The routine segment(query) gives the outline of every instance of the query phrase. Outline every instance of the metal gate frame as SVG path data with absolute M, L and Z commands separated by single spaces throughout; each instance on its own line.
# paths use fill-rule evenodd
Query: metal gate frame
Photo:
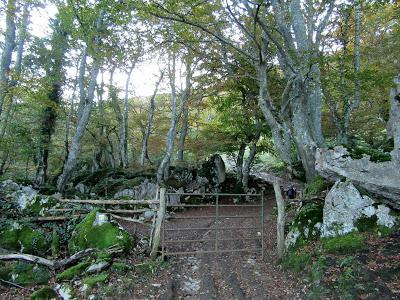
M 218 254 L 222 253 L 245 252 L 256 252 L 261 251 L 262 261 L 264 258 L 264 192 L 260 194 L 240 194 L 218 193 L 166 193 L 166 195 L 193 196 L 210 196 L 215 197 L 215 204 L 166 204 L 166 207 L 199 208 L 215 207 L 215 216 L 201 216 L 175 217 L 172 219 L 210 219 L 215 218 L 215 228 L 199 228 L 195 227 L 191 228 L 166 228 L 165 221 L 165 215 L 162 221 L 162 248 L 161 252 L 163 260 L 165 256 L 177 255 L 198 254 L 207 254 L 214 253 Z M 204 230 L 209 230 L 214 229 L 215 233 L 215 237 L 211 239 L 193 239 L 189 240 L 177 239 L 166 240 L 166 232 L 175 231 Z M 214 240 L 214 250 L 185 251 L 175 252 L 170 252 L 166 250 L 166 244 L 188 243 L 205 242 L 210 242 Z M 261 232 L 261 236 L 245 238 L 234 238 L 224 239 L 220 238 L 218 232 L 225 230 L 234 230 L 237 229 L 259 229 Z M 261 226 L 249 227 L 219 227 L 219 221 L 226 218 L 260 219 Z M 261 248 L 226 249 L 222 249 L 218 247 L 219 242 L 241 240 L 261 240 Z M 245 215 L 241 216 L 237 215 L 219 215 L 219 207 L 257 207 L 261 209 L 260 215 Z M 261 204 L 219 204 L 219 196 L 230 197 L 261 197 Z

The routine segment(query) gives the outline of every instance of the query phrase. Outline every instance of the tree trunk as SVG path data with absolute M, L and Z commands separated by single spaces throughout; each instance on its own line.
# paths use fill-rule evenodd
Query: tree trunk
M 254 160 L 256 154 L 257 148 L 257 144 L 259 140 L 261 133 L 261 122 L 258 118 L 256 121 L 256 127 L 257 127 L 255 135 L 251 143 L 249 155 L 244 164 L 243 168 L 243 172 L 242 183 L 243 189 L 247 194 L 248 188 L 249 175 L 251 168 L 251 166 Z
M 387 130 L 389 137 L 393 138 L 394 142 L 394 148 L 391 154 L 392 160 L 398 164 L 400 163 L 400 73 L 394 80 L 395 87 L 392 88 L 390 92 L 390 116 L 389 120 L 387 124 Z
M 140 166 L 144 166 L 146 160 L 149 160 L 148 151 L 148 143 L 151 132 L 155 109 L 155 98 L 157 94 L 158 88 L 163 78 L 164 73 L 162 71 L 159 78 L 159 79 L 156 84 L 153 94 L 150 99 L 150 106 L 149 108 L 148 119 L 145 131 L 143 137 L 143 142 L 140 160 Z
M 67 33 L 62 28 L 61 24 L 57 23 L 55 26 L 52 41 L 52 52 L 50 61 L 54 64 L 51 66 L 50 71 L 47 75 L 51 81 L 51 90 L 48 92 L 47 99 L 49 103 L 43 112 L 40 134 L 40 144 L 38 158 L 38 163 L 35 180 L 35 186 L 41 186 L 47 181 L 48 158 L 52 135 L 54 132 L 57 114 L 56 111 L 61 101 L 61 88 L 64 82 L 63 73 L 63 66 L 68 45 L 67 38 Z
M 123 168 L 126 168 L 128 165 L 128 119 L 129 105 L 128 101 L 129 91 L 129 84 L 132 72 L 134 68 L 134 63 L 131 68 L 129 70 L 127 74 L 127 78 L 125 86 L 124 108 L 122 116 L 122 120 L 120 138 L 120 152 L 122 164 Z
M 278 181 L 274 181 L 273 185 L 274 189 L 277 207 L 278 212 L 277 221 L 277 250 L 278 258 L 281 259 L 283 258 L 285 251 L 285 238 L 284 234 L 285 226 L 285 206 L 284 201 L 279 183 Z
M 13 51 L 15 47 L 15 37 L 16 27 L 15 23 L 16 7 L 16 0 L 8 0 L 7 4 L 6 13 L 6 27 L 4 44 L 3 51 L 1 58 L 0 67 L 0 117 L 2 114 L 3 106 L 6 96 L 8 92 L 10 82 L 9 81 L 11 71 L 10 68 L 12 56 Z
M 57 188 L 59 192 L 63 192 L 68 181 L 76 164 L 81 144 L 81 140 L 82 138 L 89 120 L 93 104 L 94 92 L 96 84 L 96 81 L 99 70 L 99 63 L 97 59 L 93 57 L 93 64 L 92 68 L 91 75 L 87 96 L 82 106 L 82 110 L 72 142 L 68 157 L 65 163 L 64 162 L 63 172 L 58 179 L 57 184 Z M 80 86 L 83 86 L 83 82 L 80 82 Z
M 186 102 L 183 108 L 183 115 L 181 129 L 179 139 L 178 150 L 178 154 L 177 159 L 181 161 L 185 160 L 184 159 L 184 150 L 185 142 L 188 131 L 189 113 L 189 109 L 187 101 L 184 102 Z
M 177 127 L 180 116 L 180 114 L 177 110 L 177 100 L 175 80 L 176 72 L 176 54 L 172 53 L 169 58 L 169 76 L 171 91 L 171 107 L 172 107 L 170 128 L 167 135 L 166 142 L 166 148 L 165 153 L 163 159 L 160 164 L 157 173 L 157 181 L 161 182 L 166 179 L 165 177 L 166 173 L 166 169 L 168 169 L 171 157 L 173 153 L 174 143 L 176 132 Z
M 246 148 L 246 144 L 242 142 L 239 149 L 236 161 L 236 180 L 238 184 L 241 183 L 242 183 L 243 173 L 243 160 Z

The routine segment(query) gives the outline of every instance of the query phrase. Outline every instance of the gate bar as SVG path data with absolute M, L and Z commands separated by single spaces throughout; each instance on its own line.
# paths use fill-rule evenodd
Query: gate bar
M 164 230 L 167 231 L 179 231 L 196 230 L 211 230 L 215 228 L 206 227 L 208 228 L 168 228 Z M 260 229 L 263 227 L 221 227 L 217 229 L 220 230 L 226 230 L 243 229 Z
M 260 194 L 239 194 L 221 193 L 175 193 L 177 192 L 173 193 L 169 192 L 171 193 L 165 193 L 168 195 L 177 195 L 192 196 L 217 196 L 215 195 L 223 196 L 234 196 L 249 197 L 247 196 L 253 197 L 257 197 L 262 195 Z
M 192 240 L 173 240 L 165 241 L 165 243 L 178 243 L 195 242 L 211 242 L 216 240 L 214 239 L 194 239 Z M 219 239 L 219 241 L 226 241 L 249 240 L 258 240 L 262 237 L 259 237 L 255 238 L 235 238 Z
M 216 253 L 220 253 L 239 252 L 255 252 L 263 250 L 260 248 L 255 248 L 251 249 L 249 248 L 245 248 L 243 249 L 226 249 L 215 251 L 216 250 L 202 251 L 204 250 L 198 251 L 192 251 L 174 252 L 166 252 L 165 255 L 175 255 L 194 254 L 199 254 Z
M 175 216 L 168 218 L 171 219 L 200 219 L 215 218 L 215 216 L 211 216 L 211 215 L 209 216 L 200 216 L 182 217 L 173 217 Z M 218 218 L 259 218 L 259 216 L 255 215 L 245 215 L 241 216 L 219 215 Z
M 165 206 L 170 207 L 200 207 L 198 208 L 207 207 L 215 207 L 215 205 L 213 204 L 197 204 L 199 205 L 193 204 L 168 204 Z M 261 207 L 261 205 L 250 205 L 244 204 L 240 205 L 224 204 L 219 204 L 219 207 L 240 207 L 238 208 L 245 207 Z

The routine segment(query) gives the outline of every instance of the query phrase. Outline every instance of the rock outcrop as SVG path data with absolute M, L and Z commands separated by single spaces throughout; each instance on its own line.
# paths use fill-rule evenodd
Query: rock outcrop
M 385 203 L 397 209 L 400 209 L 400 165 L 397 161 L 377 162 L 371 162 L 369 156 L 365 156 L 361 159 L 352 159 L 346 149 L 342 146 L 338 146 L 333 149 L 322 148 L 317 150 L 316 155 L 316 169 L 320 175 L 329 180 L 334 181 L 346 178 L 355 184 L 365 189 L 375 195 L 382 198 Z

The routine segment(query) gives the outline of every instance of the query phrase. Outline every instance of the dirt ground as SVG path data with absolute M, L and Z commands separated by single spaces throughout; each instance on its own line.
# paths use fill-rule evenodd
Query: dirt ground
M 170 267 L 159 272 L 151 278 L 138 284 L 135 288 L 133 299 L 268 299 L 304 299 L 308 289 L 298 279 L 278 266 L 275 249 L 276 233 L 276 218 L 273 214 L 274 200 L 273 195 L 266 196 L 264 208 L 264 260 L 262 260 L 261 251 L 238 252 L 218 254 L 210 253 L 173 256 L 167 256 L 166 259 L 171 262 Z M 215 207 L 189 209 L 173 215 L 178 217 L 201 216 L 210 216 L 214 218 L 184 219 L 171 219 L 166 222 L 166 229 L 189 228 L 207 228 L 207 230 L 166 231 L 166 240 L 185 240 L 202 239 L 211 241 L 171 244 L 167 244 L 166 250 L 170 252 L 191 251 L 207 251 L 214 250 L 215 244 Z M 218 228 L 257 227 L 253 229 L 229 229 L 217 231 L 220 239 L 239 239 L 232 241 L 221 241 L 217 244 L 219 249 L 261 249 L 261 209 L 257 207 L 220 207 L 218 212 L 219 216 L 256 216 L 256 218 L 219 218 Z M 253 202 L 249 204 L 260 204 L 260 202 Z M 253 240 L 245 240 L 248 238 L 256 238 Z M 225 199 L 227 205 L 230 201 Z

